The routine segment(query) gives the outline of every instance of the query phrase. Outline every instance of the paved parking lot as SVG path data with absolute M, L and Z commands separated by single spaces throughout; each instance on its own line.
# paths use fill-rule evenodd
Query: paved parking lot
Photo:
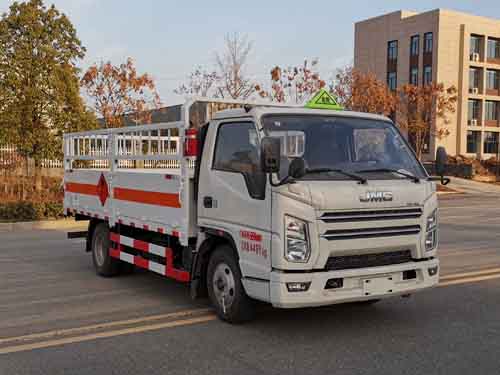
M 278 374 L 285 373 L 308 374 L 328 373 L 343 374 L 471 374 L 498 374 L 500 366 L 500 247 L 500 199 L 495 197 L 448 196 L 441 201 L 440 219 L 441 223 L 440 252 L 444 277 L 441 286 L 408 299 L 391 299 L 372 306 L 346 305 L 315 309 L 279 310 L 261 306 L 257 321 L 241 326 L 233 326 L 218 322 L 205 301 L 191 301 L 185 286 L 145 272 L 111 279 L 100 278 L 95 275 L 89 254 L 84 253 L 82 240 L 65 240 L 65 232 L 49 231 L 0 234 L 0 374 L 199 374 Z

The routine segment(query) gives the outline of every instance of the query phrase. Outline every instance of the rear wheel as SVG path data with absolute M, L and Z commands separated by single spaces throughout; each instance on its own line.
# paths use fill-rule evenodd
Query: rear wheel
M 120 261 L 111 257 L 109 254 L 110 243 L 109 234 L 109 228 L 107 223 L 100 223 L 94 228 L 92 239 L 92 255 L 93 261 L 96 271 L 100 276 L 109 277 L 117 275 L 119 273 Z
M 220 319 L 232 323 L 240 323 L 251 320 L 255 314 L 255 309 L 254 302 L 246 294 L 241 281 L 242 275 L 238 264 L 235 258 L 232 247 L 223 244 L 216 249 L 210 258 L 207 273 L 207 284 L 209 297 Z

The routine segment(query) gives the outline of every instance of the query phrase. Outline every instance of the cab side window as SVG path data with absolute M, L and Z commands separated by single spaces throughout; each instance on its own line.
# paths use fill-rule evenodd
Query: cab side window
M 264 199 L 266 178 L 265 174 L 261 172 L 260 164 L 258 136 L 254 124 L 249 122 L 239 122 L 235 123 L 225 123 L 220 125 L 218 130 L 213 165 L 212 169 L 228 172 L 241 173 L 244 177 L 248 191 L 251 197 L 257 199 Z

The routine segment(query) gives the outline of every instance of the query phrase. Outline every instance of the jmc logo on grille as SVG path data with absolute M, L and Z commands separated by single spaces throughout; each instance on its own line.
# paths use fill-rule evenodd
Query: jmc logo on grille
M 393 199 L 393 193 L 388 191 L 368 191 L 364 194 L 361 194 L 359 198 L 360 202 L 381 202 L 392 201 Z

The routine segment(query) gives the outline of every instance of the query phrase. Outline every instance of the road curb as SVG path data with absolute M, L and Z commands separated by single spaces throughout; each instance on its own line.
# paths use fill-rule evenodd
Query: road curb
M 73 219 L 62 219 L 60 220 L 54 220 L 38 221 L 24 222 L 4 223 L 0 223 L 0 233 L 13 232 L 17 232 L 39 230 L 55 230 L 78 229 L 85 229 L 89 223 L 85 221 L 78 221 L 78 222 Z

